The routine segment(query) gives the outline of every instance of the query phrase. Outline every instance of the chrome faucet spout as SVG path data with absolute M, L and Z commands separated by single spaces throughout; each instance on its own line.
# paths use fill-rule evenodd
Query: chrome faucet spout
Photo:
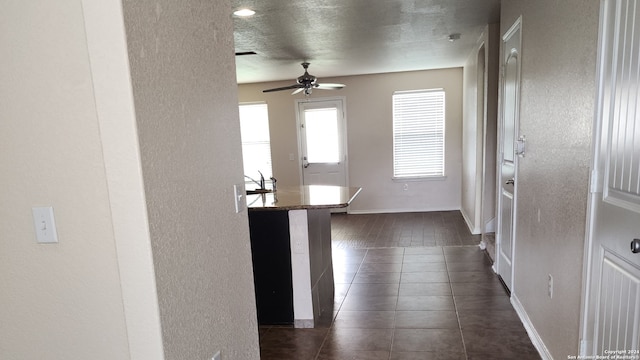
M 272 176 L 270 179 L 272 182 L 272 190 L 275 192 L 277 189 L 276 184 L 277 180 L 276 178 Z
M 246 176 L 244 177 L 248 179 L 259 186 L 260 189 L 264 189 L 261 183 L 254 179 L 246 175 L 243 176 Z

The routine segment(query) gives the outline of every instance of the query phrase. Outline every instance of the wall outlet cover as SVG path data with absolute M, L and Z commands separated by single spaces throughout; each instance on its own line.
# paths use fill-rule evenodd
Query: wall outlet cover
M 32 210 L 35 230 L 38 243 L 58 243 L 58 239 L 53 210 L 52 206 L 46 206 L 44 207 L 33 207 Z

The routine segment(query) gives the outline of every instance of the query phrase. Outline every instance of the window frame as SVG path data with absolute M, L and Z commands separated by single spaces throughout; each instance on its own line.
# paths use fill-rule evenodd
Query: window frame
M 442 88 L 425 89 L 402 91 L 394 91 L 392 98 L 392 179 L 399 181 L 424 180 L 446 180 L 446 91 Z M 424 137 L 425 133 L 434 134 L 436 146 L 442 144 L 435 150 L 430 149 L 424 144 L 416 145 L 414 140 L 415 151 L 419 149 L 428 152 L 421 160 L 427 160 L 431 156 L 440 156 L 440 160 L 426 166 L 414 165 L 413 173 L 398 167 L 398 161 L 407 161 L 402 158 L 402 154 L 398 155 L 398 151 L 402 145 L 397 144 L 401 139 L 412 141 L 408 138 L 420 136 Z M 398 117 L 400 111 L 399 106 L 407 106 L 411 104 L 402 104 L 401 100 L 411 101 L 411 97 L 418 98 L 422 95 L 426 98 L 413 101 L 429 101 L 437 104 L 437 108 L 427 107 L 422 109 L 420 116 L 429 116 L 429 123 L 425 124 L 419 120 L 413 119 L 403 119 Z M 412 151 L 405 147 L 404 152 Z M 432 112 L 432 117 L 425 113 Z M 402 132 L 402 128 L 410 129 Z M 403 168 L 412 166 L 409 164 Z

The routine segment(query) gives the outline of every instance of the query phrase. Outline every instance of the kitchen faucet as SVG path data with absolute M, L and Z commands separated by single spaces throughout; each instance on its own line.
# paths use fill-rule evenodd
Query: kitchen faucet
M 265 179 L 262 173 L 258 170 L 259 175 L 260 173 L 260 179 L 259 181 L 252 178 L 246 175 L 244 175 L 246 179 L 247 178 L 251 181 L 259 186 L 260 187 L 256 190 L 266 190 Z M 269 178 L 272 182 L 272 191 L 276 192 L 276 183 L 277 179 L 273 176 Z
M 244 175 L 244 176 L 259 186 L 259 190 L 265 190 L 265 182 L 263 174 L 259 171 L 258 171 L 260 175 L 260 180 L 259 182 L 256 180 L 246 175 Z

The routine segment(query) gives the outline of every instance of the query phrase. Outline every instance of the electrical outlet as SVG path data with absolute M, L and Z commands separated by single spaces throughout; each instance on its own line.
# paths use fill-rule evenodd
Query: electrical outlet
M 220 351 L 219 351 L 213 356 L 212 360 L 221 360 L 221 358 Z
M 551 274 L 549 274 L 548 277 L 548 294 L 549 298 L 553 298 L 553 278 Z

